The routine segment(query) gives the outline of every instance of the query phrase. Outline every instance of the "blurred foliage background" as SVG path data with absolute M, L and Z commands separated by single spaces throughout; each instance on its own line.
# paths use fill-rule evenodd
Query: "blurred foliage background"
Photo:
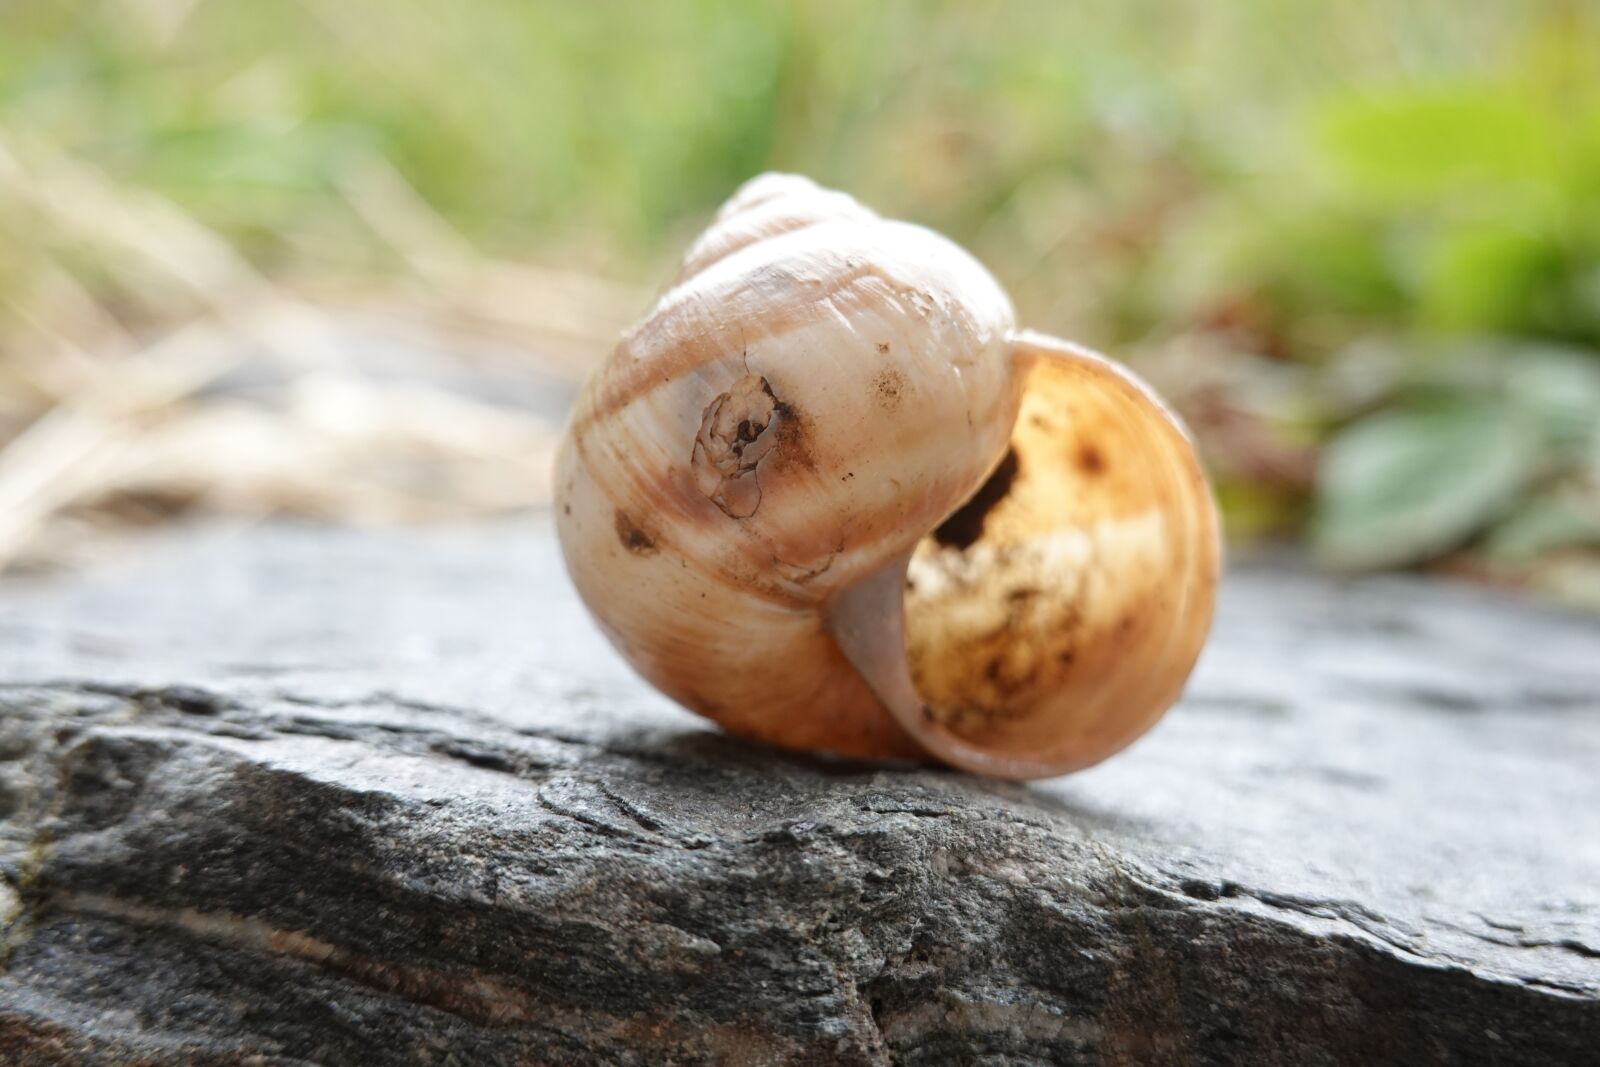
M 1600 12 L 1588 2 L 1243 0 L 1097 3 L 672 3 L 386 0 L 9 0 L 0 24 L 0 564 L 68 557 L 87 531 L 201 510 L 389 520 L 500 511 L 538 504 L 564 393 L 669 275 L 673 259 L 735 185 L 763 169 L 793 169 L 950 234 L 985 260 L 1013 293 L 1023 322 L 1085 341 L 1133 364 L 1176 403 L 1201 438 L 1235 537 L 1300 536 L 1332 567 L 1444 566 L 1600 607 Z M 544 387 L 554 406 L 448 387 L 452 359 Z M 428 354 L 421 376 L 360 355 L 384 347 Z

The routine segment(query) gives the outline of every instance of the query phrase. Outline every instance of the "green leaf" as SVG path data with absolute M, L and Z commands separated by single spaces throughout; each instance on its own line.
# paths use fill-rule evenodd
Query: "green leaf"
M 1584 350 L 1542 346 L 1525 346 L 1513 352 L 1508 359 L 1507 400 L 1514 409 L 1523 413 L 1525 422 L 1537 427 L 1557 458 L 1584 461 L 1600 450 L 1600 361 Z
M 1461 545 L 1512 502 L 1537 460 L 1535 441 L 1508 409 L 1485 401 L 1456 399 L 1426 410 L 1398 410 L 1371 415 L 1340 432 L 1324 449 L 1318 485 L 1318 504 L 1312 530 L 1314 551 L 1325 564 L 1349 568 L 1372 568 L 1417 563 Z
M 1508 224 L 1441 229 L 1426 252 L 1419 296 L 1423 321 L 1446 331 L 1481 331 L 1491 333 L 1537 333 L 1548 293 L 1562 285 L 1562 253 L 1556 237 Z
M 1494 529 L 1486 545 L 1489 554 L 1500 562 L 1524 564 L 1552 551 L 1587 546 L 1600 546 L 1600 495 L 1591 487 L 1573 484 L 1547 491 L 1524 503 Z
M 1561 129 L 1553 116 L 1533 98 L 1514 94 L 1499 86 L 1467 84 L 1416 89 L 1396 88 L 1389 92 L 1366 90 L 1334 101 L 1321 116 L 1318 141 L 1335 177 L 1353 194 L 1423 204 L 1465 188 L 1495 188 L 1504 200 L 1520 187 L 1533 195 L 1562 170 Z

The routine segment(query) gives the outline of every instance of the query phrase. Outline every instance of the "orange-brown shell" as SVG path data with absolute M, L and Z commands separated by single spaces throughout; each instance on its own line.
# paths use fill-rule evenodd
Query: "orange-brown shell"
M 737 733 L 783 745 L 862 755 L 916 755 L 918 751 L 851 668 L 822 624 L 821 607 L 835 594 L 905 550 L 977 488 L 1003 451 L 1019 398 L 1008 354 L 1013 311 L 997 283 L 966 253 L 929 230 L 880 219 L 848 198 L 792 176 L 765 176 L 744 186 L 690 253 L 683 274 L 640 325 L 626 335 L 582 392 L 557 462 L 558 530 L 578 590 L 616 646 L 647 679 L 675 699 Z
M 995 280 L 963 250 L 928 230 L 879 218 L 851 199 L 792 176 L 767 175 L 744 186 L 689 253 L 680 277 L 584 387 L 557 460 L 558 532 L 575 585 L 616 647 L 658 689 L 736 733 L 776 744 L 872 757 L 928 755 L 987 772 L 1026 778 L 1094 762 L 1142 732 L 1175 697 L 1203 639 L 1215 583 L 1216 537 L 1210 498 L 1182 430 L 1138 384 L 1096 357 L 1017 335 L 1009 302 Z

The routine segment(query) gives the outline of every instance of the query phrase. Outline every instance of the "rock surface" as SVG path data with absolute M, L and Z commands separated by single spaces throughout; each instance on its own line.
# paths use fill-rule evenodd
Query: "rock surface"
M 428 533 L 362 534 L 283 526 L 171 536 L 82 579 L 0 583 L 0 1061 L 7 1064 L 1326 1063 L 1593 1063 L 1600 1059 L 1600 626 L 1475 591 L 1403 579 L 1336 583 L 1272 562 L 1234 568 L 1213 642 L 1185 701 L 1147 738 L 1110 763 L 1077 776 L 1020 788 L 933 769 L 872 766 L 766 751 L 716 734 L 633 679 L 581 613 L 542 522 Z

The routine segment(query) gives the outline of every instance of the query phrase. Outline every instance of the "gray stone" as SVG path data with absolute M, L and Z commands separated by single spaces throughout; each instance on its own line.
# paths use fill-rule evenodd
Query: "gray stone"
M 1600 1045 L 1600 626 L 1480 591 L 1404 578 L 1335 582 L 1269 559 L 1233 568 L 1213 641 L 1185 701 L 1146 739 L 1098 769 L 1055 781 L 1015 787 L 932 768 L 879 766 L 769 751 L 722 736 L 650 691 L 606 647 L 569 591 L 544 522 L 458 530 L 375 534 L 283 526 L 170 534 L 80 579 L 0 582 L 0 1062 L 21 1064 L 1062 1063 L 1154 1064 L 1597 1063 Z

